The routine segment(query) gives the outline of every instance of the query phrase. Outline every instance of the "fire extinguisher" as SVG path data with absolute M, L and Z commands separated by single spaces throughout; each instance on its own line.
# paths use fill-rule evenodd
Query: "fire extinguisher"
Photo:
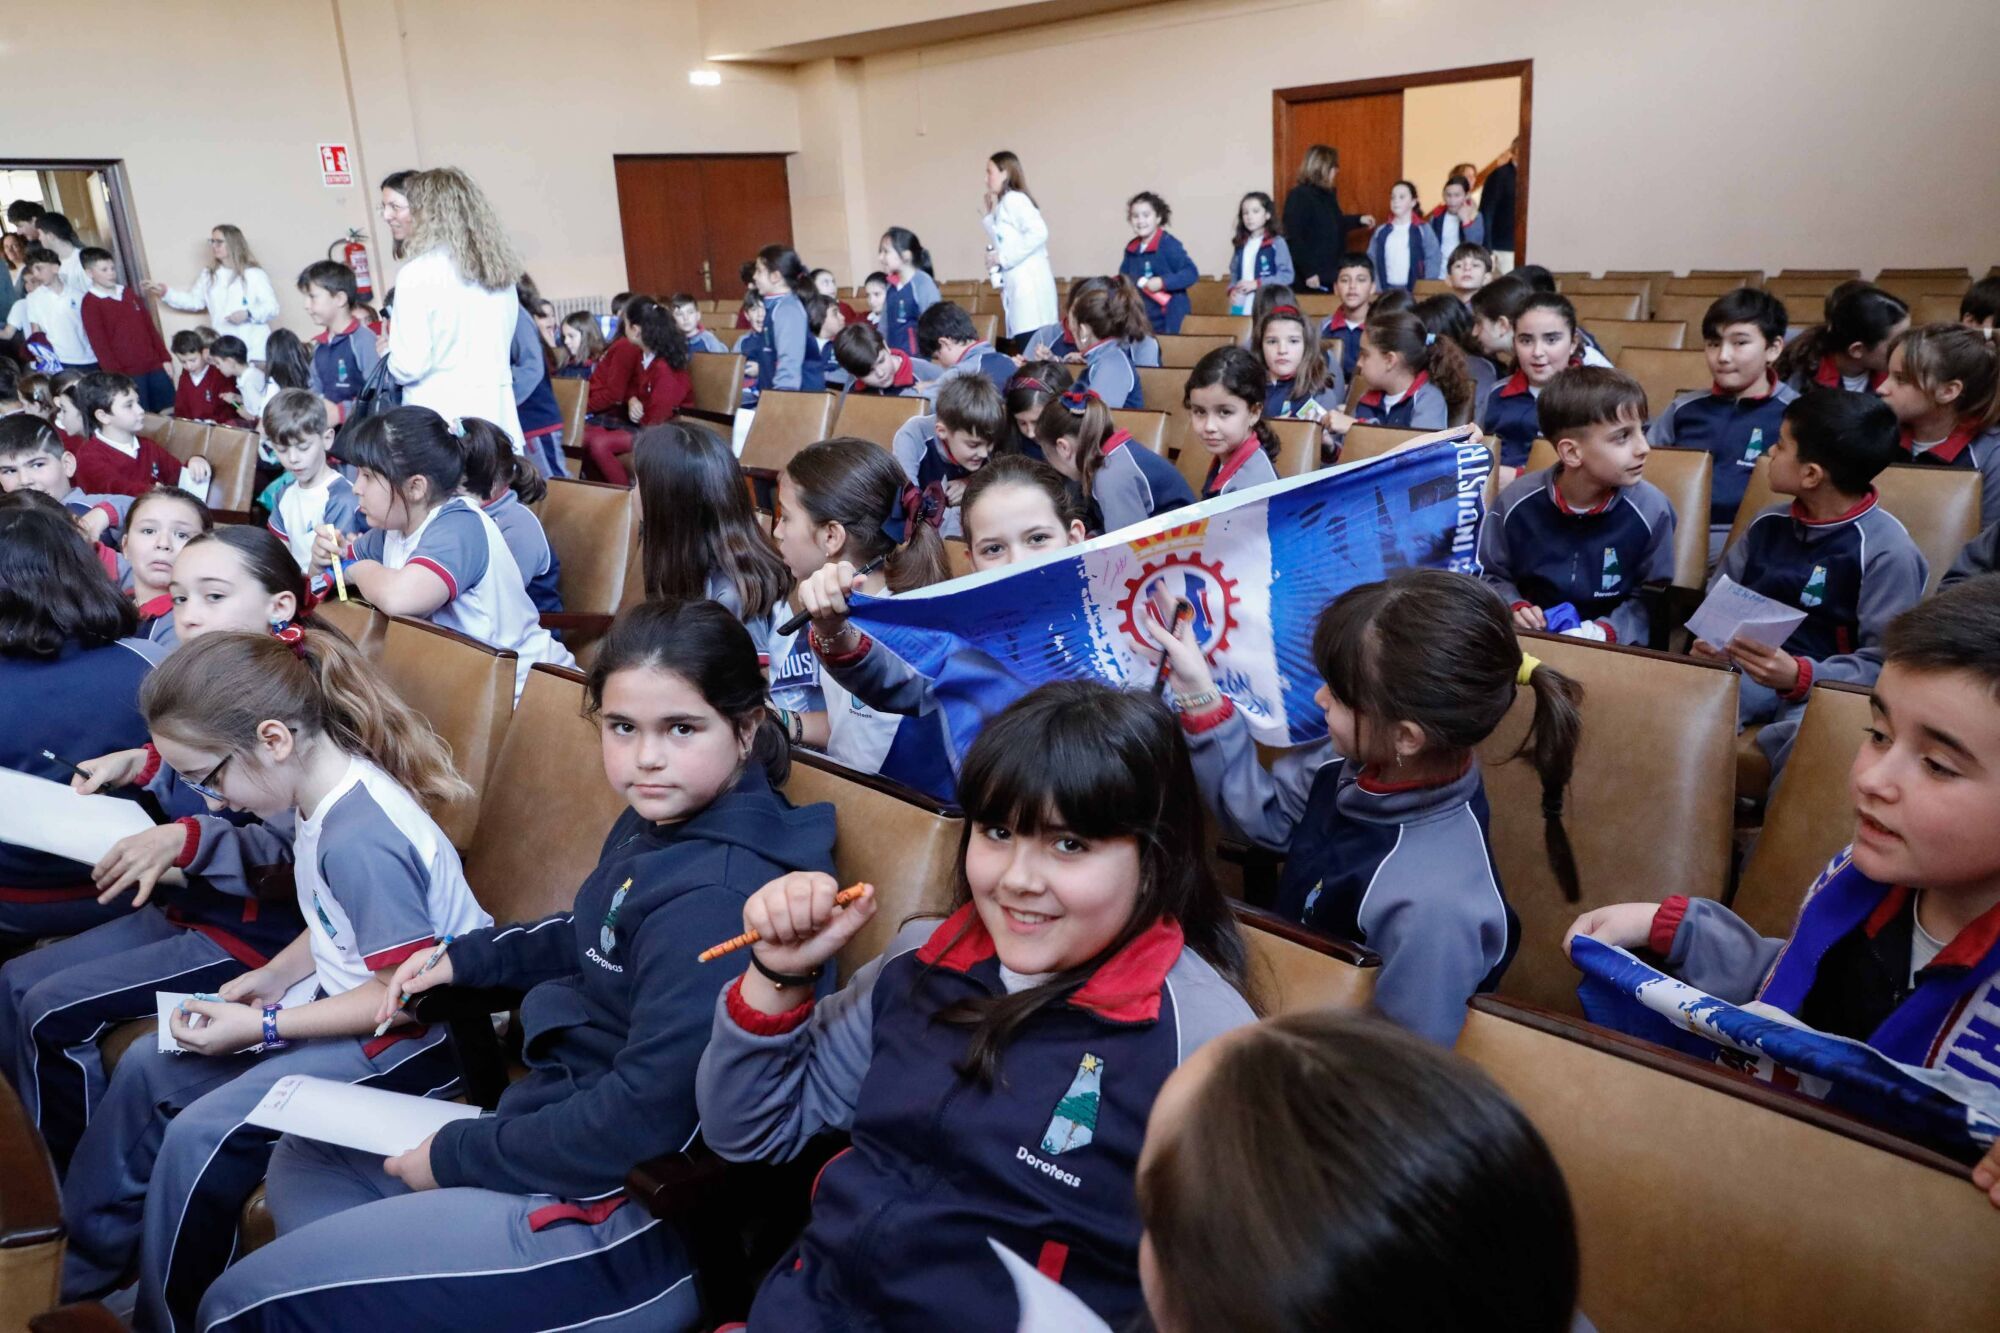
M 368 255 L 363 234 L 359 229 L 353 229 L 348 232 L 344 241 L 336 241 L 329 249 L 329 258 L 345 264 L 352 270 L 355 276 L 359 299 L 364 302 L 372 301 L 373 297 Z

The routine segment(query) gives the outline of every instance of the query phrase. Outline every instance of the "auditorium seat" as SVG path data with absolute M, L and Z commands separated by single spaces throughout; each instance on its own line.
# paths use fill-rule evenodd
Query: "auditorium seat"
M 773 477 L 797 452 L 808 445 L 830 437 L 836 401 L 834 395 L 770 390 L 760 396 L 753 421 L 739 460 L 745 472 L 753 476 Z
M 1199 315 L 1230 315 L 1231 299 L 1228 282 L 1220 280 L 1203 278 L 1187 289 L 1191 313 Z
M 1585 329 L 1594 338 L 1605 355 L 1616 364 L 1627 347 L 1654 347 L 1678 349 L 1683 346 L 1688 326 L 1679 322 L 1668 323 L 1642 320 L 1594 320 L 1585 322 Z
M 1644 318 L 1646 295 L 1639 290 L 1626 293 L 1602 292 L 1577 294 L 1569 297 L 1579 321 L 1587 325 L 1592 319 L 1635 320 Z
M 1855 823 L 1848 776 L 1872 717 L 1867 687 L 1828 681 L 1813 686 L 1782 779 L 1770 793 L 1761 830 L 1742 867 L 1731 907 L 1766 936 L 1787 936 L 1806 888 L 1837 852 L 1852 840 Z
M 1878 284 L 1883 280 L 1919 279 L 1923 280 L 1938 279 L 1970 281 L 1970 270 L 1960 267 L 1910 268 L 1906 267 L 1885 267 L 1878 272 L 1875 280 Z
M 723 327 L 711 330 L 730 352 L 734 352 L 741 340 L 752 331 L 746 328 Z
M 1248 992 L 1265 1016 L 1273 1016 L 1323 1008 L 1357 1011 L 1369 1007 L 1381 964 L 1380 956 L 1355 943 L 1323 935 L 1290 920 L 1242 902 L 1231 903 L 1248 950 Z
M 1825 1105 L 1676 1052 L 1500 998 L 1478 996 L 1456 1048 L 1497 1082 L 1543 1135 L 1564 1175 L 1575 1208 L 1581 1263 L 1579 1310 L 1603 1333 L 1761 1333 L 1773 1329 L 1987 1328 L 2000 1304 L 2000 1269 L 1991 1262 L 1998 1219 L 1957 1162 L 1898 1140 Z
M 470 846 L 490 770 L 513 709 L 517 655 L 431 622 L 405 617 L 390 617 L 379 662 L 383 677 L 408 705 L 425 718 L 451 751 L 454 766 L 474 790 L 471 796 L 429 811 L 456 848 Z
M 1922 297 L 1932 295 L 1947 295 L 1955 298 L 1963 296 L 1971 285 L 1971 278 L 1962 272 L 1954 276 L 1878 276 L 1876 285 L 1907 302 L 1913 303 Z
M 1322 464 L 1322 431 L 1318 422 L 1291 418 L 1265 420 L 1278 439 L 1279 453 L 1274 465 L 1279 477 L 1295 477 L 1317 470 Z
M 1707 582 L 1707 538 L 1713 459 L 1705 450 L 1654 447 L 1649 450 L 1643 478 L 1665 493 L 1676 515 L 1674 542 L 1675 566 L 1672 583 L 1677 589 L 1704 590 Z M 1553 444 L 1544 438 L 1535 439 L 1523 472 L 1541 471 L 1557 464 L 1557 455 Z
M 210 427 L 203 451 L 213 473 L 206 502 L 218 522 L 247 522 L 257 493 L 256 475 L 259 433 L 250 429 L 219 425 Z
M 1962 300 L 1961 295 L 1947 294 L 1927 294 L 1918 296 L 1911 304 L 1911 324 L 1916 325 L 1939 323 L 1955 324 L 1959 322 L 1959 310 Z
M 1161 351 L 1161 363 L 1163 367 L 1187 370 L 1195 366 L 1202 356 L 1218 348 L 1236 345 L 1238 340 L 1228 336 L 1208 335 L 1184 335 L 1161 335 L 1158 339 Z
M 1391 451 L 1426 433 L 1420 430 L 1370 424 L 1357 424 L 1345 433 L 1339 460 L 1343 463 L 1350 463 Z
M 1712 300 L 1722 295 L 1748 285 L 1735 275 L 1709 276 L 1691 275 L 1687 277 L 1670 279 L 1665 283 L 1662 295 L 1705 296 Z
M 1448 281 L 1441 279 L 1420 279 L 1415 280 L 1413 284 L 1413 296 L 1418 302 L 1435 295 L 1450 294 L 1452 290 Z
M 143 418 L 140 433 L 141 437 L 151 439 L 162 447 L 166 447 L 166 436 L 174 420 L 171 415 L 163 413 L 146 413 Z
M 1816 318 L 1823 306 L 1826 296 L 1841 283 L 1859 278 L 1857 273 L 1846 276 L 1817 276 L 1780 274 L 1767 284 L 1766 290 L 1785 304 L 1793 322 L 1797 324 L 1799 312 L 1809 312 Z
M 1605 645 L 1536 633 L 1522 633 L 1522 648 L 1582 684 L 1582 738 L 1563 811 L 1580 878 L 1581 902 L 1564 901 L 1544 849 L 1541 784 L 1527 758 L 1505 762 L 1520 744 L 1535 705 L 1532 691 L 1522 688 L 1501 726 L 1479 748 L 1491 810 L 1491 844 L 1501 883 L 1522 924 L 1520 949 L 1501 984 L 1501 993 L 1575 1012 L 1575 977 L 1558 944 L 1574 917 L 1597 906 L 1675 893 L 1720 898 L 1728 880 L 1733 826 L 1737 677 L 1725 668 L 1635 647 Z
M 1945 570 L 1980 529 L 1980 475 L 1974 470 L 1897 463 L 1878 475 L 1875 483 L 1882 508 L 1901 522 L 1929 565 L 1925 593 L 1934 591 Z M 1747 482 L 1745 494 L 1724 549 L 1725 554 L 1739 540 L 1757 513 L 1784 499 L 1770 489 L 1768 468 L 1760 461 Z
M 176 417 L 170 419 L 164 436 L 155 441 L 183 463 L 203 453 L 206 447 L 210 428 L 209 423 Z
M 26 1329 L 30 1317 L 54 1305 L 58 1298 L 65 1237 L 57 1179 L 47 1150 L 12 1086 L 0 1079 L 0 1329 Z
M 886 449 L 891 447 L 897 431 L 911 418 L 925 414 L 931 406 L 924 398 L 910 396 L 889 396 L 860 393 L 849 393 L 837 399 L 837 409 L 829 433 L 838 436 L 850 436 L 874 443 Z
M 732 419 L 739 403 L 745 359 L 739 354 L 732 353 L 695 353 L 690 356 L 690 397 L 687 414 L 725 422 Z
M 580 456 L 586 421 L 589 383 L 587 379 L 571 377 L 555 377 L 550 380 L 550 386 L 560 411 L 565 452 L 573 456 Z
M 1728 283 L 1724 290 L 1733 290 L 1739 287 L 1762 287 L 1765 274 L 1760 270 L 1729 270 L 1691 269 L 1685 280 L 1714 280 Z
M 1645 347 L 1627 347 L 1618 363 L 1619 367 L 1645 387 L 1650 417 L 1659 417 L 1678 395 L 1686 391 L 1708 389 L 1713 380 L 1703 350 L 1681 350 Z
M 329 623 L 345 634 L 369 661 L 379 661 L 389 619 L 386 615 L 362 602 L 353 600 L 342 602 L 336 596 L 314 607 L 314 618 Z
M 994 344 L 1002 334 L 1002 312 L 988 312 L 972 315 L 972 320 L 978 340 Z
M 543 617 L 544 626 L 587 638 L 601 633 L 609 626 L 584 618 L 613 616 L 619 607 L 639 518 L 636 493 L 632 488 L 588 480 L 550 479 L 540 518 L 551 548 L 559 563 L 558 584 L 564 611 Z
M 1580 297 L 1614 296 L 1621 297 L 1637 294 L 1640 298 L 1638 308 L 1629 315 L 1618 315 L 1612 318 L 1642 321 L 1648 318 L 1652 303 L 1668 275 L 1627 273 L 1599 278 L 1560 279 L 1557 290 L 1575 304 Z M 1587 324 L 1591 322 L 1580 307 L 1579 314 Z
M 1653 322 L 1683 322 L 1689 331 L 1689 342 L 1698 334 L 1707 311 L 1717 298 L 1711 296 L 1687 294 L 1661 295 L 1655 302 L 1652 316 Z M 1817 321 L 1819 311 L 1815 306 L 1807 323 Z M 1798 312 L 1789 312 L 1795 324 L 1800 322 Z
M 1149 410 L 1165 412 L 1169 418 L 1163 432 L 1164 454 L 1171 458 L 1177 457 L 1184 443 L 1187 420 L 1184 389 L 1189 374 L 1185 368 L 1137 367 L 1136 371 L 1143 399 Z
M 1334 293 L 1318 293 L 1307 291 L 1295 291 L 1296 300 L 1302 312 L 1318 319 L 1322 324 L 1340 308 L 1339 298 Z
M 1126 431 L 1137 442 L 1159 455 L 1166 456 L 1170 430 L 1175 421 L 1166 411 L 1114 409 L 1111 413 L 1115 429 Z
M 1251 337 L 1251 318 L 1247 315 L 1191 315 L 1184 318 L 1178 333 L 1184 336 L 1220 336 L 1242 343 Z

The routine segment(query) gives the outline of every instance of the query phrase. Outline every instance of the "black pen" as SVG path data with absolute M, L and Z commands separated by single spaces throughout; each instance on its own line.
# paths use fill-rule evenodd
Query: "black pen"
M 777 628 L 777 632 L 781 637 L 796 634 L 812 618 L 808 611 L 801 611 Z M 857 571 L 856 577 L 864 577 L 875 572 L 884 566 L 889 558 L 889 554 L 885 553 L 864 565 Z
M 133 799 L 156 825 L 165 825 L 172 822 L 154 795 L 142 789 Z M 87 781 L 93 780 L 94 775 L 80 766 L 59 756 L 46 748 L 40 751 L 42 757 L 66 768 Z

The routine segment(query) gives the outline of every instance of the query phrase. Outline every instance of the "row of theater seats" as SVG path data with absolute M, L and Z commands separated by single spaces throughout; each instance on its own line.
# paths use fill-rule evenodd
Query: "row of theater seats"
M 247 522 L 255 498 L 259 432 L 253 428 L 242 428 L 176 418 L 168 415 L 147 414 L 140 434 L 152 439 L 183 463 L 197 456 L 206 457 L 214 473 L 206 501 L 218 522 Z
M 1475 999 L 1459 1047 L 1516 1098 L 1548 1139 L 1572 1186 L 1583 1240 L 1583 1309 L 1605 1330 L 1885 1327 L 1927 1308 L 1926 1324 L 1968 1327 L 2000 1306 L 2000 1275 L 1988 1263 L 1996 1222 L 1958 1164 L 1895 1140 L 1804 1098 L 1590 1026 L 1571 1015 L 1574 976 L 1556 948 L 1563 925 L 1591 904 L 1676 892 L 1721 894 L 1727 866 L 1735 677 L 1723 670 L 1644 651 L 1542 638 L 1535 653 L 1585 682 L 1586 739 L 1568 811 L 1586 892 L 1583 904 L 1564 904 L 1542 865 L 1538 790 L 1532 775 L 1502 760 L 1527 722 L 1521 706 L 1485 749 L 1495 853 L 1524 927 L 1523 948 L 1499 995 Z M 447 739 L 478 794 L 439 815 L 483 904 L 503 924 L 562 910 L 594 863 L 620 803 L 605 783 L 578 673 L 538 665 L 511 711 L 512 655 L 436 627 L 338 603 L 326 609 Z M 800 752 L 786 789 L 795 801 L 831 801 L 840 812 L 835 857 L 841 879 L 874 882 L 886 908 L 839 958 L 843 979 L 883 945 L 902 918 L 947 903 L 963 825 L 953 808 Z M 797 1171 L 726 1167 L 699 1154 L 634 1165 L 633 1195 L 681 1228 L 702 1263 L 705 1307 L 716 1320 L 740 1314 L 757 1273 L 804 1211 L 808 1181 Z M 1848 834 L 1836 785 L 1852 753 L 1867 699 L 1846 687 L 1816 686 L 1789 773 L 1733 901 L 1765 931 L 1784 931 L 1810 873 Z M 0 1329 L 15 1327 L 52 1302 L 62 1223 L 46 1158 L 10 1093 L 0 1106 Z M 1372 990 L 1374 955 L 1241 905 L 1255 990 L 1267 1012 L 1366 1005 Z M 506 1057 L 475 1048 L 493 1032 L 482 1011 L 452 1022 L 467 1059 L 470 1099 L 490 1105 L 505 1082 Z M 46 1333 L 93 1328 L 82 1308 L 33 1320 Z M 269 1238 L 261 1197 L 245 1211 L 245 1248 Z M 1927 1262 L 1909 1262 L 1910 1237 L 1922 1235 Z

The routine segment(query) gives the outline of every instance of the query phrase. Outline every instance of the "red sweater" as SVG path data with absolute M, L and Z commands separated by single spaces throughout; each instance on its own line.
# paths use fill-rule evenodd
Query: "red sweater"
M 81 317 L 85 332 L 103 370 L 134 377 L 161 370 L 168 361 L 168 350 L 158 328 L 136 290 L 128 285 L 116 299 L 99 294 L 94 288 L 84 296 L 81 305 Z
M 77 462 L 73 480 L 76 486 L 89 493 L 139 496 L 157 484 L 173 485 L 179 482 L 182 466 L 178 459 L 150 439 L 138 436 L 138 456 L 130 457 L 94 436 L 70 445 Z
M 234 426 L 238 420 L 237 408 L 222 399 L 222 394 L 236 392 L 235 380 L 211 366 L 206 367 L 198 383 L 184 370 L 178 377 L 173 412 L 175 416 L 185 420 L 214 422 Z
M 590 413 L 615 412 L 622 417 L 626 401 L 635 391 L 634 380 L 643 354 L 637 345 L 628 338 L 621 337 L 610 345 L 594 366 L 589 382 L 587 409 Z
M 642 402 L 643 416 L 638 425 L 642 427 L 670 421 L 687 401 L 691 393 L 691 380 L 685 369 L 673 369 L 664 358 L 655 358 L 650 365 L 636 375 L 632 394 Z

